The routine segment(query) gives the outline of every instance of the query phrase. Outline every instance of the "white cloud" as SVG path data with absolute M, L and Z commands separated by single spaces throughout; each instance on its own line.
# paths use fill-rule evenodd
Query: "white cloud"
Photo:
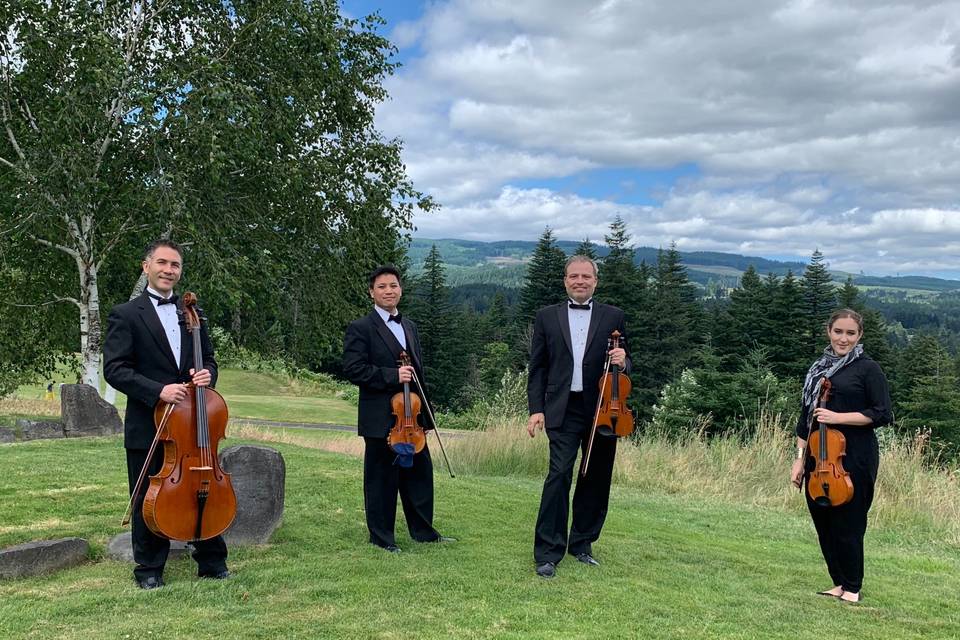
M 892 272 L 912 269 L 957 271 L 960 201 L 960 1 L 912 2 L 907 0 L 674 2 L 511 0 L 452 0 L 430 4 L 421 20 L 400 25 L 392 36 L 422 52 L 387 83 L 393 99 L 377 115 L 382 129 L 405 140 L 404 158 L 418 187 L 434 195 L 444 207 L 439 213 L 417 218 L 420 234 L 480 238 L 536 238 L 548 222 L 564 239 L 601 238 L 610 219 L 619 212 L 633 221 L 637 242 L 657 246 L 675 239 L 681 247 L 804 257 L 819 245 L 833 262 Z M 519 187 L 524 181 L 569 176 L 585 169 L 630 168 L 641 171 L 693 164 L 701 173 L 684 179 L 658 206 L 642 207 Z

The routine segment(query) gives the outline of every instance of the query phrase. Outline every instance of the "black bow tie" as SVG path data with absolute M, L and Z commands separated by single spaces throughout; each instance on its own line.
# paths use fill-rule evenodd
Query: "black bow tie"
M 568 305 L 570 309 L 579 310 L 590 310 L 591 308 L 592 299 L 587 301 L 587 303 L 583 304 L 579 304 L 571 300 L 570 300 Z
M 398 313 L 394 315 L 390 315 L 388 318 L 388 322 L 391 321 L 401 324 L 401 315 L 402 314 Z
M 148 292 L 148 295 L 152 298 L 157 301 L 157 305 L 160 306 L 166 304 L 175 304 L 178 300 L 178 296 L 175 294 L 167 298 L 163 298 L 159 296 L 152 293 Z

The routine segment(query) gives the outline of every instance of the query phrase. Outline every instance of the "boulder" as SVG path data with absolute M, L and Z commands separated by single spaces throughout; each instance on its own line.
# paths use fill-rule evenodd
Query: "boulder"
M 224 536 L 228 544 L 265 544 L 282 520 L 284 501 L 285 475 L 285 463 L 280 453 L 270 447 L 250 445 L 240 445 L 224 449 L 220 454 L 220 465 L 224 471 L 231 474 L 231 480 L 237 500 L 237 516 Z
M 50 421 L 37 421 L 25 419 L 18 419 L 16 422 L 16 427 L 19 432 L 19 440 L 51 439 L 64 438 L 64 432 L 62 423 Z
M 55 540 L 35 541 L 10 547 L 0 550 L 0 578 L 14 578 L 47 574 L 79 564 L 85 560 L 90 546 L 86 540 L 74 537 Z
M 123 432 L 123 423 L 116 408 L 102 399 L 96 389 L 86 384 L 64 384 L 61 388 L 61 413 L 63 424 L 63 432 L 66 437 L 97 436 L 118 434 Z
M 12 429 L 5 427 L 0 427 L 0 443 L 8 443 L 16 441 L 15 433 Z
M 112 559 L 129 562 L 133 562 L 133 554 L 131 538 L 131 533 L 128 531 L 112 537 L 107 546 L 106 555 Z M 172 559 L 186 556 L 192 551 L 192 547 L 187 543 L 176 541 L 171 541 L 168 559 Z

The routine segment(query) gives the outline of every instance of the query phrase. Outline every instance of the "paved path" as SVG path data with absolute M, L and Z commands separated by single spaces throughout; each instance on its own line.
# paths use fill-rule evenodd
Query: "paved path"
M 307 423 L 275 421 L 246 418 L 230 418 L 230 422 L 238 424 L 249 424 L 258 426 L 310 430 L 325 430 L 342 431 L 355 433 L 357 429 L 356 426 L 327 423 Z M 444 429 L 440 431 L 444 437 L 448 436 L 454 438 L 462 437 L 466 436 L 469 432 L 458 430 L 450 430 Z

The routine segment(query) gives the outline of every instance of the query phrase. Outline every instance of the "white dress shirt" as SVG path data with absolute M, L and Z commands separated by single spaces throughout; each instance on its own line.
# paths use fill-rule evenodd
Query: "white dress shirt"
M 570 392 L 583 392 L 583 361 L 592 312 L 593 300 L 587 302 L 590 306 L 589 310 L 567 309 L 571 336 L 571 343 L 573 355 L 573 367 Z
M 163 328 L 178 367 L 180 367 L 181 359 L 181 331 L 177 314 L 176 304 L 165 304 L 160 306 L 157 299 L 152 296 L 163 298 L 170 297 L 162 295 L 151 287 L 147 287 L 148 293 L 153 294 L 149 298 L 154 306 Z
M 400 322 L 393 322 L 389 321 L 390 313 L 387 311 L 375 305 L 375 310 L 385 323 L 387 327 L 397 339 L 403 349 L 407 350 L 406 338 L 403 328 Z

